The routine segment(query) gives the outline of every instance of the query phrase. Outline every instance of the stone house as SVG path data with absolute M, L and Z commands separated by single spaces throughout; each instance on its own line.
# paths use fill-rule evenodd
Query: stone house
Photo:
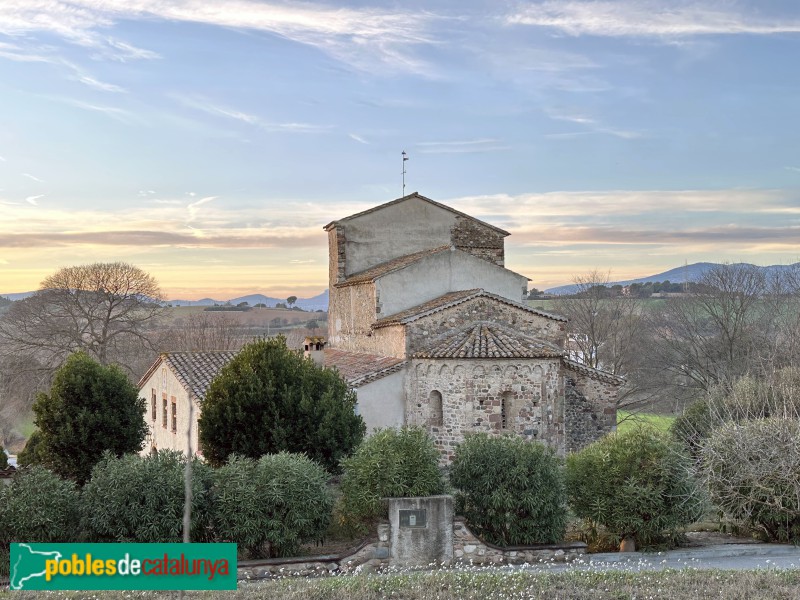
M 145 446 L 141 452 L 142 456 L 163 449 L 176 450 L 187 453 L 187 429 L 189 424 L 190 402 L 193 413 L 191 439 L 192 454 L 198 453 L 198 420 L 200 413 L 200 405 L 211 382 L 217 375 L 222 367 L 233 358 L 235 352 L 171 352 L 160 354 L 138 383 L 139 393 L 146 401 L 145 419 L 148 429 Z
M 337 368 L 358 392 L 358 408 L 369 429 L 407 424 L 427 427 L 447 461 L 466 432 L 514 433 L 530 440 L 542 440 L 562 454 L 582 447 L 616 427 L 616 394 L 624 379 L 583 365 L 567 357 L 565 318 L 526 306 L 528 278 L 505 268 L 504 240 L 510 233 L 415 193 L 325 225 L 329 238 L 329 334 L 324 353 L 324 365 Z

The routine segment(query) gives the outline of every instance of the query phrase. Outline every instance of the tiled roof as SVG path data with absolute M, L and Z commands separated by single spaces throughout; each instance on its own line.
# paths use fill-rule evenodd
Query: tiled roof
M 425 250 L 411 254 L 402 256 L 374 266 L 368 269 L 352 275 L 340 283 L 335 284 L 336 287 L 341 287 L 374 281 L 376 279 L 391 272 L 402 269 L 428 256 L 451 250 L 451 246 L 445 245 L 434 248 Z
M 626 382 L 626 378 L 615 375 L 609 372 L 593 368 L 570 359 L 564 358 L 563 361 L 566 368 L 583 374 L 591 378 L 615 385 L 621 386 Z
M 383 318 L 372 324 L 373 329 L 399 324 L 405 324 L 426 316 L 457 305 L 474 298 L 483 297 L 490 298 L 540 316 L 551 319 L 566 322 L 566 318 L 561 316 L 535 309 L 523 304 L 486 291 L 482 289 L 473 289 L 449 293 L 406 310 Z
M 232 360 L 236 353 L 228 351 L 219 351 L 217 352 L 176 352 L 162 353 L 159 358 L 142 378 L 139 383 L 139 388 L 163 362 L 171 369 L 184 388 L 190 391 L 193 397 L 202 400 L 211 381 L 216 377 L 220 370 Z
M 414 358 L 557 358 L 563 356 L 563 350 L 553 344 L 524 335 L 513 329 L 490 322 L 479 322 L 441 336 L 434 340 L 425 348 L 414 353 Z
M 457 215 L 477 222 L 506 236 L 511 234 L 506 231 L 448 206 L 432 200 L 416 192 L 413 193 L 355 214 L 331 222 L 323 227 L 326 231 L 342 222 L 375 212 L 387 207 L 407 200 L 412 198 L 416 198 L 448 211 Z
M 350 386 L 362 385 L 381 378 L 402 369 L 405 363 L 404 359 L 400 358 L 352 352 L 337 349 L 325 348 L 324 353 L 324 366 L 328 368 L 335 367 Z

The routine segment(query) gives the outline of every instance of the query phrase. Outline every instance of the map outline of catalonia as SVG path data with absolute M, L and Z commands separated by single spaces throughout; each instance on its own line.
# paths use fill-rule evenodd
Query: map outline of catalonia
M 18 580 L 19 575 L 18 570 L 22 561 L 24 556 L 21 552 L 21 548 L 26 548 L 30 554 L 41 555 L 51 559 L 60 560 L 63 555 L 57 551 L 49 551 L 47 552 L 34 550 L 29 544 L 21 543 L 17 545 L 18 557 L 11 569 L 9 586 L 11 590 L 19 590 L 23 589 L 23 583 L 30 579 L 38 577 L 44 577 L 46 574 L 43 564 L 43 571 L 36 573 L 31 573 Z

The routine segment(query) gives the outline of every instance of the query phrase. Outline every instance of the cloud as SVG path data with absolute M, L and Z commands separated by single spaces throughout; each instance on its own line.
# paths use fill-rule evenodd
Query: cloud
M 99 104 L 92 103 L 65 97 L 52 96 L 50 99 L 84 110 L 94 112 L 98 112 L 118 121 L 131 125 L 141 123 L 141 119 L 125 109 Z
M 267 121 L 258 116 L 230 108 L 218 105 L 202 98 L 185 96 L 177 94 L 169 94 L 170 97 L 185 106 L 214 116 L 227 118 L 242 122 L 268 132 L 313 133 L 327 132 L 332 127 L 305 123 L 290 122 L 282 123 L 276 123 Z
M 650 0 L 628 0 L 581 2 L 577 1 L 547 0 L 540 3 L 528 3 L 505 19 L 508 23 L 542 27 L 556 30 L 571 36 L 589 35 L 615 37 L 639 37 L 669 39 L 697 36 L 749 34 L 754 35 L 765 35 L 800 32 L 800 19 L 767 17 L 755 12 L 747 13 L 728 2 L 710 1 L 703 2 Z
M 590 131 L 555 133 L 545 134 L 545 137 L 556 139 L 568 139 L 589 134 L 603 134 L 627 140 L 641 138 L 642 134 L 636 131 L 619 129 L 602 124 L 594 118 L 578 112 L 572 112 L 554 108 L 546 108 L 545 112 L 551 119 L 573 123 L 580 126 L 586 127 Z
M 53 0 L 34 2 L 27 0 L 4 0 L 0 5 L 0 33 L 18 36 L 40 31 L 60 36 L 75 44 L 96 49 L 105 54 L 116 54 L 121 58 L 156 58 L 155 53 L 134 47 L 126 42 L 109 38 L 103 32 L 122 20 L 155 19 L 178 22 L 190 22 L 229 28 L 268 32 L 298 43 L 312 46 L 355 68 L 380 72 L 387 63 L 391 63 L 395 71 L 426 73 L 430 67 L 412 54 L 416 45 L 436 43 L 426 32 L 429 23 L 438 17 L 426 11 L 402 12 L 373 8 L 335 7 L 319 3 L 297 3 L 265 2 L 258 0 L 228 0 L 224 3 L 205 0 L 183 0 L 179 3 L 160 0 L 131 0 L 124 2 L 110 2 L 106 0 Z
M 356 141 L 362 144 L 370 144 L 367 140 L 362 137 L 358 135 L 353 133 L 349 133 L 348 136 L 349 137 L 355 141 Z
M 425 154 L 446 154 L 469 153 L 477 153 L 503 151 L 511 149 L 511 146 L 504 144 L 499 140 L 489 138 L 481 139 L 453 141 L 429 142 L 423 142 L 415 144 L 419 152 Z
M 43 183 L 44 183 L 44 181 L 37 177 L 31 174 L 27 173 L 20 174 L 24 177 L 28 178 L 36 182 Z
M 800 172 L 800 167 L 788 166 L 787 166 L 783 169 L 795 172 Z
M 1 156 L 0 157 L 0 162 L 7 162 L 7 159 L 5 157 Z
M 46 195 L 44 194 L 39 194 L 41 195 L 29 196 L 24 199 L 28 203 L 34 206 L 38 206 L 38 199 L 42 198 Z

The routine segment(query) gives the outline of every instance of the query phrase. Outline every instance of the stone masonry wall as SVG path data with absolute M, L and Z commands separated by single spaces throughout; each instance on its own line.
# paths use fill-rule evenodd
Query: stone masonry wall
M 529 359 L 525 360 L 481 359 L 444 360 L 440 359 L 414 359 L 409 370 L 406 393 L 406 422 L 411 425 L 419 425 L 427 428 L 442 454 L 442 463 L 447 464 L 452 460 L 455 449 L 467 432 L 485 432 L 498 435 L 507 432 L 515 432 L 527 440 L 540 440 L 552 446 L 561 454 L 564 450 L 563 392 L 559 372 L 560 359 Z M 438 409 L 438 396 L 432 392 L 441 393 L 441 413 Z M 502 422 L 505 403 L 505 428 Z
M 522 333 L 551 343 L 563 348 L 566 337 L 566 322 L 537 315 L 491 298 L 479 297 L 421 318 L 407 325 L 408 349 L 409 355 L 428 344 L 432 340 L 440 335 L 460 328 L 477 321 L 489 321 L 508 326 Z
M 338 288 L 332 285 L 329 292 L 329 317 L 328 322 L 330 347 L 347 349 L 347 340 L 359 336 L 365 336 L 371 332 L 371 325 L 375 320 L 375 309 L 376 301 L 374 284 L 368 283 Z
M 565 389 L 565 415 L 567 430 L 566 448 L 568 452 L 577 451 L 588 445 L 616 428 L 616 401 L 619 387 L 609 383 L 569 370 Z
M 493 229 L 475 220 L 458 216 L 451 230 L 451 242 L 457 248 L 499 266 L 504 266 L 504 235 Z

